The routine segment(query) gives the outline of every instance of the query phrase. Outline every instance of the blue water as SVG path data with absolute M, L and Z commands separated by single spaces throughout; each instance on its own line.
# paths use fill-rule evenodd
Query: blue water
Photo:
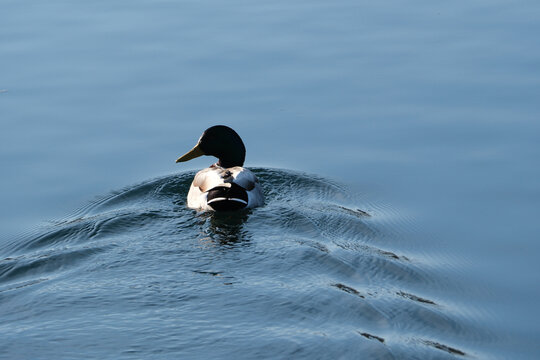
M 269 2 L 117 1 L 113 2 L 5 1 L 0 4 L 0 159 L 2 167 L 0 186 L 0 358 L 56 359 L 85 358 L 412 358 L 536 359 L 540 354 L 538 237 L 540 130 L 540 3 L 529 1 L 386 2 L 324 1 Z M 215 124 L 228 124 L 240 133 L 247 147 L 247 163 L 259 176 L 268 201 L 265 207 L 234 215 L 200 214 L 185 207 L 185 199 L 194 171 L 215 162 L 204 157 L 179 166 L 173 161 L 192 147 L 204 129 Z

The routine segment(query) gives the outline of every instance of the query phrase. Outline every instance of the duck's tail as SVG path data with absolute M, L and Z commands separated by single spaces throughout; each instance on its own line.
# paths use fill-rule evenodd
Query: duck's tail
M 215 210 L 218 211 L 232 211 L 239 210 L 245 208 L 248 204 L 248 196 L 246 190 L 240 186 L 234 183 L 232 183 L 230 187 L 220 186 L 215 187 L 208 191 L 207 198 L 207 204 Z

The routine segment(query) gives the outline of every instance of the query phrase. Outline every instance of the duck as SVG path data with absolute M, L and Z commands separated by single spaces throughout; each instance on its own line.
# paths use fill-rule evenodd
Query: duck
M 194 147 L 176 160 L 176 163 L 185 162 L 204 155 L 218 158 L 217 163 L 197 172 L 190 187 L 187 197 L 187 207 L 203 211 L 234 211 L 262 206 L 264 202 L 264 195 L 258 179 L 253 172 L 244 167 L 246 149 L 241 137 L 230 127 L 223 125 L 215 125 L 205 130 Z

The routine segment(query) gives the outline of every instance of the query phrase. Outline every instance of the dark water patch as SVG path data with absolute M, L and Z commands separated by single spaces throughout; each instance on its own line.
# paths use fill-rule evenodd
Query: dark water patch
M 468 355 L 464 352 L 458 349 L 430 340 L 420 340 L 422 343 L 426 345 L 448 353 L 454 355 L 465 356 Z
M 361 298 L 365 298 L 365 296 L 363 295 L 357 290 L 351 287 L 347 286 L 343 284 L 338 283 L 336 284 L 332 284 L 332 286 L 333 286 L 344 292 L 355 295 Z
M 435 305 L 437 304 L 433 301 L 411 294 L 401 291 L 397 292 L 397 296 L 398 295 L 408 299 L 422 303 L 433 305 Z
M 218 272 L 208 271 L 197 270 L 193 270 L 194 274 L 195 273 L 206 275 L 217 276 L 222 276 L 222 274 Z
M 373 339 L 378 341 L 382 343 L 386 342 L 385 341 L 385 339 L 381 337 L 364 332 L 357 332 L 361 335 L 368 339 Z
M 368 212 L 358 209 L 350 209 L 344 206 L 340 206 L 338 205 L 337 207 L 347 213 L 357 217 L 371 217 L 371 216 Z
M 392 252 L 378 249 L 380 250 L 376 250 L 382 255 L 396 260 L 400 260 L 409 261 L 409 260 L 410 259 L 405 256 L 400 256 Z

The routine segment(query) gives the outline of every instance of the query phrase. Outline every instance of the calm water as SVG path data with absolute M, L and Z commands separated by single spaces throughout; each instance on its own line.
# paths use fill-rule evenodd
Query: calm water
M 81 2 L 0 1 L 0 159 L 2 166 L 0 195 L 0 358 L 62 359 L 79 358 L 215 358 L 536 359 L 540 354 L 538 237 L 540 130 L 540 4 L 532 1 L 387 2 L 383 4 L 354 1 L 245 2 L 143 1 Z M 205 157 L 180 166 L 173 161 L 192 146 L 206 127 L 225 123 L 238 131 L 247 145 L 247 163 L 260 177 L 268 201 L 265 207 L 234 215 L 200 214 L 185 207 L 185 199 L 194 171 L 214 162 Z

